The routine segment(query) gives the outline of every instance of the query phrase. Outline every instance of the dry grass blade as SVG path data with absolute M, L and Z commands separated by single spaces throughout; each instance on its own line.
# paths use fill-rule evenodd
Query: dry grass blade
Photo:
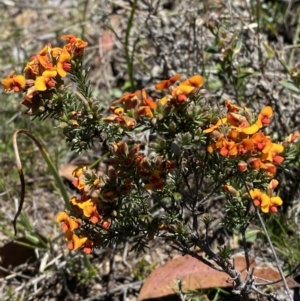
M 47 164 L 59 187 L 67 209 L 70 205 L 69 204 L 69 198 L 64 185 L 47 151 L 44 144 L 37 138 L 31 133 L 27 130 L 23 129 L 18 129 L 13 135 L 13 144 L 16 160 L 16 164 L 18 171 L 21 184 L 20 203 L 16 214 L 14 218 L 13 223 L 15 235 L 17 235 L 17 220 L 22 211 L 25 195 L 25 180 L 21 161 L 17 142 L 17 138 L 19 134 L 24 134 L 28 136 L 37 146 L 42 154 L 44 159 Z

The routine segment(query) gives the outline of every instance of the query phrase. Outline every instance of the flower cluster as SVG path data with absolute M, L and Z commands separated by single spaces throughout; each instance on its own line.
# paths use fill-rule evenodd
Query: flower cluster
M 285 147 L 281 144 L 273 143 L 270 137 L 265 135 L 261 130 L 269 125 L 273 114 L 272 108 L 268 106 L 262 109 L 254 121 L 251 112 L 246 108 L 242 108 L 231 103 L 228 99 L 225 104 L 227 109 L 227 115 L 223 118 L 219 119 L 216 124 L 212 125 L 203 132 L 210 134 L 213 143 L 210 144 L 207 149 L 209 153 L 216 152 L 222 156 L 236 161 L 239 171 L 243 173 L 248 170 L 257 172 L 262 171 L 269 177 L 273 178 L 276 174 L 277 168 L 284 160 L 282 154 Z M 276 206 L 282 205 L 282 200 L 278 197 L 270 198 L 267 194 L 262 194 L 261 191 L 255 188 L 250 193 L 252 199 L 255 206 L 260 206 L 263 212 L 277 212 Z M 263 195 L 264 201 L 256 201 L 259 194 Z M 228 187 L 224 189 L 228 191 Z M 273 189 L 277 187 L 278 183 Z
M 140 121 L 144 117 L 151 119 L 158 115 L 164 106 L 173 107 L 186 103 L 191 95 L 204 85 L 204 78 L 200 75 L 196 75 L 182 82 L 177 86 L 173 86 L 180 78 L 181 74 L 176 74 L 169 79 L 162 81 L 155 86 L 157 91 L 164 90 L 170 93 L 157 101 L 155 101 L 150 97 L 147 96 L 145 89 L 131 93 L 126 93 L 119 99 L 115 100 L 110 108 L 112 114 L 104 118 L 103 121 L 109 123 L 116 123 L 125 128 L 126 129 L 132 129 L 137 125 L 137 121 Z
M 146 156 L 140 152 L 140 145 L 136 144 L 129 147 L 124 141 L 110 143 L 110 149 L 113 156 L 105 161 L 109 166 L 108 175 L 100 177 L 86 167 L 80 167 L 73 171 L 73 175 L 75 179 L 72 184 L 79 190 L 81 197 L 73 196 L 70 201 L 71 205 L 71 209 L 68 213 L 64 212 L 58 214 L 57 221 L 62 224 L 61 228 L 65 232 L 65 236 L 68 241 L 68 248 L 74 250 L 81 248 L 84 252 L 89 253 L 99 244 L 99 235 L 108 231 L 111 225 L 119 216 L 118 208 L 122 204 L 126 204 L 125 197 L 136 191 L 142 187 L 146 190 L 163 190 L 168 173 L 175 168 L 174 162 L 158 157 L 153 162 Z
M 260 206 L 262 211 L 267 214 L 269 211 L 273 213 L 277 212 L 277 206 L 283 205 L 282 204 L 282 199 L 278 196 L 273 196 L 274 192 L 279 183 L 276 179 L 272 179 L 269 184 L 267 188 L 267 192 L 266 193 L 262 193 L 260 189 L 254 189 L 250 190 L 250 194 L 255 206 Z
M 270 137 L 266 135 L 260 130 L 268 125 L 273 114 L 271 107 L 264 107 L 254 122 L 253 123 L 251 114 L 247 108 L 241 108 L 232 104 L 231 104 L 229 100 L 225 102 L 228 112 L 226 117 L 219 119 L 217 123 L 204 130 L 204 133 L 210 133 L 211 137 L 214 142 L 207 148 L 210 153 L 214 151 L 218 152 L 221 156 L 239 160 L 238 165 L 240 171 L 243 172 L 250 168 L 257 170 L 265 170 L 268 176 L 273 177 L 276 172 L 276 165 L 282 164 L 284 157 L 280 155 L 284 150 L 284 148 L 282 144 L 273 143 Z
M 15 92 L 25 92 L 25 96 L 21 103 L 27 107 L 30 114 L 34 114 L 39 110 L 43 110 L 43 105 L 45 100 L 53 99 L 53 89 L 58 89 L 64 84 L 63 79 L 72 68 L 72 63 L 74 66 L 74 60 L 81 58 L 84 50 L 88 43 L 72 35 L 65 35 L 60 38 L 68 42 L 63 48 L 57 47 L 53 47 L 49 44 L 47 45 L 35 55 L 31 59 L 26 65 L 24 69 L 24 75 L 16 75 L 15 72 L 11 73 L 8 77 L 2 80 L 2 84 L 6 92 L 13 90 Z
M 87 253 L 102 245 L 121 240 L 128 236 L 137 236 L 150 239 L 161 231 L 171 235 L 175 232 L 183 237 L 187 233 L 190 225 L 185 229 L 183 211 L 200 210 L 207 197 L 220 191 L 223 187 L 230 196 L 238 199 L 226 213 L 235 211 L 235 206 L 241 210 L 240 216 L 244 217 L 248 214 L 243 203 L 251 202 L 265 213 L 275 213 L 283 201 L 273 192 L 279 184 L 275 177 L 278 168 L 285 160 L 285 152 L 289 144 L 299 137 L 299 133 L 292 134 L 282 143 L 275 143 L 263 130 L 270 124 L 273 113 L 272 108 L 267 106 L 256 116 L 248 108 L 235 105 L 228 100 L 224 103 L 228 112 L 216 120 L 216 112 L 209 106 L 203 89 L 204 79 L 199 73 L 180 82 L 181 75 L 177 74 L 154 85 L 157 93 L 163 93 L 162 97 L 155 98 L 148 95 L 145 89 L 134 92 L 127 92 L 109 106 L 109 113 L 103 116 L 98 101 L 92 98 L 87 81 L 87 75 L 82 69 L 82 54 L 88 43 L 71 35 L 61 37 L 68 42 L 63 48 L 46 46 L 26 64 L 23 75 L 12 74 L 2 81 L 5 91 L 25 92 L 22 102 L 28 109 L 27 113 L 35 114 L 44 110 L 51 110 L 50 116 L 66 123 L 64 132 L 71 143 L 75 143 L 80 151 L 82 145 L 92 143 L 94 138 L 107 143 L 108 153 L 102 163 L 106 165 L 107 172 L 100 174 L 86 167 L 80 167 L 74 170 L 73 175 L 75 179 L 73 183 L 79 194 L 70 198 L 70 209 L 58 214 L 57 220 L 65 234 L 69 249 L 74 250 L 81 249 Z M 77 84 L 77 95 L 72 95 L 64 85 L 64 79 L 68 72 Z M 149 204 L 162 206 L 164 214 L 153 217 Z M 137 135 L 147 133 L 147 139 L 139 139 Z M 54 107 L 60 100 L 63 105 Z M 256 178 L 255 184 L 247 184 Z M 101 140 L 103 131 L 105 138 Z

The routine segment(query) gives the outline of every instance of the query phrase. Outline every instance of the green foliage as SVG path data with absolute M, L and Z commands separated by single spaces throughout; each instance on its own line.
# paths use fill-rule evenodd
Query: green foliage
M 155 263 L 150 264 L 146 259 L 142 258 L 139 262 L 137 262 L 135 266 L 133 268 L 133 273 L 135 277 L 137 280 L 141 280 L 146 279 L 149 275 L 155 268 L 158 265 Z
M 220 218 L 220 227 L 235 232 L 239 231 L 246 242 L 254 243 L 254 236 L 249 234 L 248 226 L 257 225 L 257 210 L 253 210 L 253 205 L 263 208 L 251 194 L 252 189 L 259 189 L 267 195 L 269 203 L 275 196 L 275 189 L 269 187 L 272 176 L 261 168 L 250 168 L 250 150 L 243 164 L 248 164 L 248 171 L 240 171 L 239 164 L 245 154 L 229 155 L 217 145 L 218 137 L 213 135 L 226 135 L 230 127 L 243 131 L 240 121 L 224 122 L 210 133 L 203 132 L 225 115 L 220 101 L 225 90 L 240 106 L 237 111 L 227 111 L 237 115 L 250 125 L 257 123 L 258 103 L 265 97 L 253 98 L 253 117 L 244 108 L 250 81 L 266 75 L 267 64 L 271 59 L 282 64 L 287 76 L 277 83 L 287 91 L 299 94 L 299 76 L 296 64 L 292 69 L 266 41 L 258 41 L 259 64 L 255 65 L 248 61 L 250 51 L 243 36 L 248 26 L 243 20 L 239 26 L 232 27 L 235 12 L 228 18 L 223 18 L 220 9 L 220 15 L 202 22 L 203 28 L 208 29 L 213 36 L 201 55 L 206 61 L 201 61 L 203 73 L 208 81 L 205 87 L 217 92 L 217 96 L 212 96 L 198 83 L 193 91 L 181 93 L 178 85 L 171 84 L 163 90 L 168 98 L 156 98 L 153 104 L 147 97 L 125 94 L 123 100 L 119 88 L 111 89 L 110 96 L 120 99 L 109 108 L 101 103 L 99 94 L 90 83 L 90 71 L 85 69 L 81 56 L 71 58 L 69 76 L 75 87 L 71 90 L 58 75 L 55 79 L 56 87 L 47 88 L 47 93 L 38 92 L 39 102 L 27 111 L 36 119 L 33 123 L 18 115 L 14 123 L 10 122 L 0 137 L 1 161 L 12 160 L 13 154 L 8 140 L 12 132 L 19 127 L 30 128 L 52 144 L 54 149 L 61 144 L 61 138 L 56 140 L 53 127 L 60 128 L 70 149 L 79 153 L 92 149 L 95 141 L 100 142 L 106 153 L 97 160 L 108 166 L 108 175 L 99 176 L 89 168 L 85 168 L 77 178 L 77 187 L 83 199 L 76 198 L 67 212 L 70 218 L 80 220 L 80 229 L 74 228 L 73 239 L 69 239 L 69 248 L 75 249 L 75 239 L 89 239 L 77 248 L 89 249 L 118 245 L 130 239 L 132 250 L 137 252 L 145 250 L 154 237 L 161 237 L 184 254 L 192 252 L 193 248 L 198 247 L 218 264 L 231 278 L 236 279 L 233 270 L 227 270 L 224 261 L 230 258 L 231 250 L 225 246 L 218 246 L 216 250 L 211 250 L 210 235 L 215 222 Z M 134 70 L 134 61 L 138 60 L 147 74 L 153 74 L 143 57 L 137 54 L 137 47 L 140 42 L 140 35 L 134 35 L 134 21 L 137 15 L 137 1 L 132 1 L 123 46 L 129 80 L 125 78 L 124 91 L 133 91 L 137 83 Z M 289 270 L 298 258 L 298 241 L 295 237 L 290 249 L 288 243 L 280 244 L 281 240 L 289 241 L 294 225 L 279 218 L 266 218 L 271 238 L 282 257 L 293 258 L 287 264 Z M 257 3 L 251 1 L 252 22 L 257 21 L 257 37 L 265 28 L 278 37 L 277 19 L 283 20 L 282 7 L 278 1 Z M 45 242 L 35 230 L 27 216 L 22 214 L 18 226 L 21 232 L 26 234 L 35 248 L 49 249 L 50 240 Z M 89 262 L 71 261 L 71 275 L 83 282 L 89 282 L 97 274 Z M 276 167 L 287 172 L 299 165 L 299 145 L 286 145 L 283 155 L 285 161 L 280 167 L 277 163 Z M 136 278 L 144 277 L 153 268 L 141 261 L 137 266 Z M 9 95 L 10 105 L 5 113 L 9 118 L 13 118 L 16 111 L 16 98 Z M 281 133 L 270 128 L 270 141 L 282 140 Z M 25 164 L 25 171 L 30 170 L 34 158 L 30 156 L 23 151 L 22 158 L 28 155 L 30 163 Z M 2 221 L 0 226 L 4 234 L 12 235 Z M 12 35 L 22 39 L 20 28 L 16 28 Z M 85 196 L 89 198 L 89 210 L 84 211 Z M 87 2 L 82 2 L 84 10 L 81 20 L 85 20 Z M 265 212 L 276 210 L 278 204 L 268 206 Z M 8 183 L 0 178 L 0 186 L 3 191 Z M 218 290 L 210 299 L 219 300 Z M 81 26 L 82 39 L 86 28 Z M 210 65 L 215 54 L 217 61 Z M 265 102 L 274 104 L 274 98 Z M 249 139 L 253 133 L 244 133 Z M 226 137 L 227 141 L 222 141 L 224 147 L 230 138 Z M 208 299 L 203 295 L 196 300 Z M 88 268 L 88 272 L 82 272 L 84 267 Z M 5 42 L 9 42 L 12 37 L 7 37 Z M 57 154 L 65 152 L 64 147 Z M 268 122 L 260 127 L 266 128 Z M 22 143 L 25 149 L 28 144 Z M 214 200 L 221 200 L 221 204 Z
M 296 222 L 292 219 L 287 219 L 282 216 L 271 216 L 266 220 L 266 224 L 268 231 L 268 233 L 276 249 L 277 253 L 284 262 L 284 269 L 287 273 L 291 272 L 300 261 L 300 239 L 297 233 L 298 226 Z M 264 233 L 261 233 L 260 237 L 264 237 Z

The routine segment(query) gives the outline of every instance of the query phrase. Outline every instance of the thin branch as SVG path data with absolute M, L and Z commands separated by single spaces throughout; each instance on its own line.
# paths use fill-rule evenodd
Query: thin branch
M 89 301 L 100 300 L 98 299 L 106 296 L 109 296 L 117 292 L 127 290 L 134 287 L 139 286 L 141 286 L 144 282 L 146 280 L 140 280 L 142 281 L 138 281 L 131 283 L 119 286 L 116 288 L 99 294 L 89 298 L 87 298 L 81 301 Z
M 293 301 L 293 298 L 290 291 L 284 274 L 280 266 L 278 257 L 274 248 L 271 240 L 265 225 L 263 220 L 259 212 L 258 208 L 256 208 L 256 213 L 258 217 L 264 232 L 265 232 L 266 237 L 273 254 L 273 256 L 274 256 L 278 271 L 279 271 L 281 277 L 284 284 L 285 289 L 290 300 L 291 301 Z

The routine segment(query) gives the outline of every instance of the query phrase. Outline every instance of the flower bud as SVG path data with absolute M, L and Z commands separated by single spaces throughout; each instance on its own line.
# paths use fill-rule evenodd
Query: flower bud
M 68 122 L 68 125 L 75 127 L 79 127 L 79 123 L 75 120 L 74 119 L 70 119 Z
M 109 220 L 104 220 L 102 223 L 102 227 L 104 230 L 108 230 L 110 226 L 110 224 L 111 224 Z
M 240 161 L 238 164 L 238 168 L 240 172 L 245 172 L 247 169 L 247 163 L 244 161 Z
M 293 132 L 295 133 L 291 133 L 288 137 L 285 138 L 284 143 L 288 144 L 293 143 L 294 143 L 296 139 L 300 137 L 300 136 L 299 132 Z
M 169 126 L 170 131 L 175 132 L 177 127 L 175 122 L 172 121 Z
M 225 191 L 229 193 L 234 196 L 238 196 L 239 194 L 239 193 L 233 186 L 229 185 L 225 184 L 227 185 L 224 185 L 224 187 Z
M 70 119 L 76 116 L 77 116 L 77 111 L 72 111 L 67 114 L 67 118 Z
M 45 107 L 43 106 L 39 106 L 38 111 L 41 113 L 45 112 Z

